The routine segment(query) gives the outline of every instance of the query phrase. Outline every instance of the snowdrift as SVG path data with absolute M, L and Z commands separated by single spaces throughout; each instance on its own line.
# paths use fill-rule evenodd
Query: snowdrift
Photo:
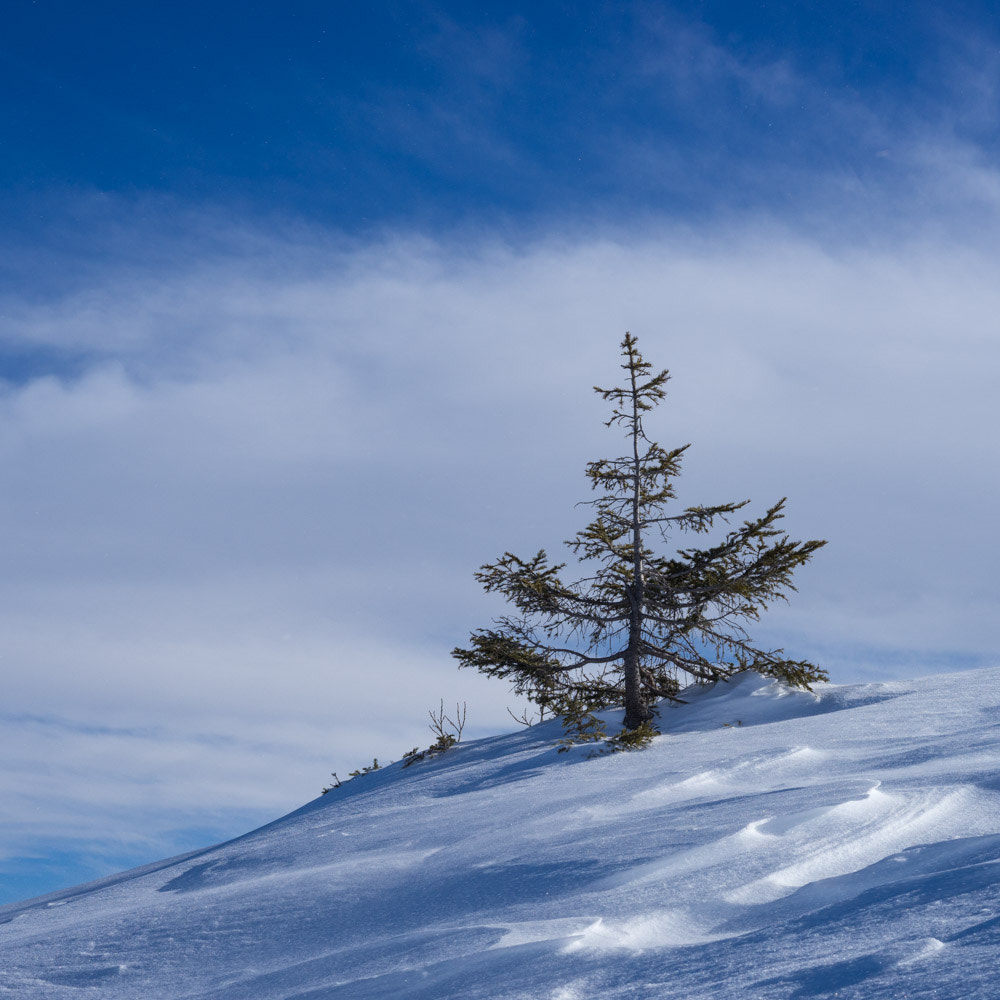
M 662 735 L 647 751 L 588 759 L 585 749 L 556 754 L 557 723 L 459 746 L 442 757 L 403 769 L 397 765 L 356 779 L 288 816 L 236 840 L 98 882 L 0 908 L 0 995 L 5 997 L 254 1000 L 372 1000 L 664 998 L 989 998 L 1000 996 L 1000 670 L 984 670 L 907 682 L 794 691 L 754 675 L 690 693 L 689 704 L 661 710 Z

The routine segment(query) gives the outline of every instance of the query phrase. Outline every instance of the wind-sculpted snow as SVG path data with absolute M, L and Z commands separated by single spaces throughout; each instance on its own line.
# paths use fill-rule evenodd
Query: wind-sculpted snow
M 397 765 L 359 778 L 272 824 L 227 844 L 0 910 L 0 997 L 172 1000 L 374 1000 L 664 998 L 894 998 L 996 999 L 1000 958 L 1000 669 L 900 683 L 793 691 L 754 675 L 689 693 L 688 704 L 661 710 L 662 736 L 645 752 L 588 759 L 586 747 L 558 755 L 556 724 L 456 747 L 442 757 L 403 769 Z

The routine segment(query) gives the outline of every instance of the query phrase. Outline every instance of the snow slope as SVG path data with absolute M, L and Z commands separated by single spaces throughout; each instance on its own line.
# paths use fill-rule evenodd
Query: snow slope
M 1000 669 L 888 684 L 819 687 L 814 694 L 789 690 L 755 675 L 692 693 L 689 704 L 662 711 L 663 734 L 648 751 L 587 760 L 584 751 L 556 754 L 557 724 L 461 745 L 437 760 L 365 775 L 272 824 L 229 843 L 0 910 L 0 997 L 261 1000 L 508 998 L 583 1000 L 615 998 L 990 998 L 1000 995 Z

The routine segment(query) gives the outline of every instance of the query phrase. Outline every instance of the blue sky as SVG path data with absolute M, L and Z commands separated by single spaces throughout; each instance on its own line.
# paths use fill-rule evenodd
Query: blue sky
M 906 195 L 925 175 L 913 144 L 947 136 L 988 158 L 997 147 L 993 95 L 999 20 L 991 4 L 860 3 L 500 4 L 299 3 L 288 5 L 107 4 L 23 3 L 8 11 L 2 44 L 3 219 L 30 239 L 87 225 L 109 195 L 131 200 L 157 196 L 271 218 L 293 216 L 352 232 L 404 225 L 419 229 L 504 222 L 512 226 L 709 216 L 757 208 L 803 212 L 817 197 L 837 203 Z
M 837 681 L 873 680 L 995 662 L 997 419 L 1000 59 L 1000 16 L 986 4 L 495 4 L 481 11 L 458 4 L 23 4 L 7 10 L 0 45 L 0 441 L 0 662 L 6 691 L 0 721 L 0 792 L 10 814 L 0 844 L 0 901 L 23 897 L 238 834 L 309 799 L 328 777 L 428 740 L 423 711 L 444 699 L 467 699 L 473 736 L 509 726 L 503 687 L 456 671 L 447 653 L 495 610 L 471 580 L 476 567 L 505 549 L 555 548 L 577 528 L 585 461 L 618 452 L 589 387 L 615 377 L 617 342 L 630 327 L 651 362 L 672 368 L 671 394 L 652 431 L 666 446 L 690 441 L 681 500 L 789 499 L 789 530 L 831 542 L 800 575 L 800 595 L 761 624 L 762 638 L 826 664 Z

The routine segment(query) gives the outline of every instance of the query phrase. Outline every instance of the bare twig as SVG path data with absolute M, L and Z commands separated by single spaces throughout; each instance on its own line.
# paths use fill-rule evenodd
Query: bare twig
M 429 728 L 440 739 L 444 739 L 450 736 L 455 743 L 460 742 L 467 715 L 467 703 L 463 702 L 460 706 L 457 702 L 454 720 L 446 714 L 442 698 L 437 712 L 433 710 L 428 711 L 431 722 Z
M 506 710 L 513 720 L 519 724 L 528 727 L 540 723 L 545 719 L 545 707 L 540 705 L 538 718 L 536 719 L 533 714 L 529 717 L 527 709 L 522 710 L 521 716 L 515 716 L 509 707 Z

